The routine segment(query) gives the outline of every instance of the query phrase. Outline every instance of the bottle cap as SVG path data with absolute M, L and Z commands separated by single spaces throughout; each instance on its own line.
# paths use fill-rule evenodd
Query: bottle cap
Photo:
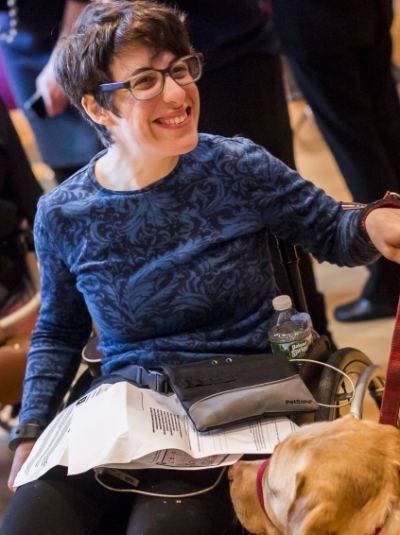
M 292 301 L 289 295 L 281 295 L 276 297 L 275 297 L 272 302 L 273 308 L 278 311 L 286 310 L 287 309 L 292 307 Z

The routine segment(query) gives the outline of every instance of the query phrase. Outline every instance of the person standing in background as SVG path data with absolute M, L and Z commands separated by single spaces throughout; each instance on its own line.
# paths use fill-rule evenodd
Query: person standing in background
M 8 109 L 0 97 L 0 212 L 1 216 L 0 233 L 0 314 L 3 306 L 18 288 L 25 273 L 25 265 L 15 237 L 19 227 L 24 220 L 32 228 L 36 211 L 37 203 L 43 192 L 34 176 L 20 140 L 9 115 Z
M 400 192 L 400 105 L 395 83 L 391 73 L 392 45 L 390 31 L 393 15 L 392 0 L 273 0 L 273 11 L 275 24 L 283 49 L 300 90 L 312 109 L 317 124 L 336 160 L 354 200 L 358 202 L 366 203 L 383 196 L 386 191 Z M 381 258 L 369 267 L 370 275 L 360 297 L 354 301 L 336 308 L 334 317 L 339 321 L 346 322 L 361 321 L 395 316 L 399 291 L 400 267 Z
M 9 0 L 0 2 L 0 47 L 8 80 L 17 104 L 26 114 L 35 136 L 43 161 L 53 169 L 56 181 L 60 183 L 84 165 L 100 150 L 102 146 L 93 128 L 70 106 L 67 98 L 55 81 L 51 60 L 51 53 L 58 39 L 68 34 L 74 22 L 84 7 L 91 2 L 78 0 Z M 42 96 L 46 111 L 46 117 L 39 117 L 31 110 L 24 110 L 25 102 L 36 92 Z
M 210 0 L 178 0 L 179 8 L 187 14 L 187 24 L 195 48 L 202 51 L 205 59 L 204 74 L 198 85 L 202 100 L 202 106 L 199 125 L 200 131 L 226 136 L 242 135 L 261 145 L 291 168 L 296 167 L 293 149 L 292 133 L 283 83 L 280 49 L 271 17 L 267 10 L 259 0 L 221 0 L 217 2 Z

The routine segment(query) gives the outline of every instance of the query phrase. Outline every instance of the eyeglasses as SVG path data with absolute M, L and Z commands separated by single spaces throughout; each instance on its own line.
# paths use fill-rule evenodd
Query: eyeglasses
M 103 92 L 107 92 L 122 89 L 128 89 L 136 100 L 149 100 L 161 94 L 164 88 L 165 78 L 167 74 L 180 86 L 186 86 L 199 80 L 202 74 L 202 62 L 203 58 L 202 54 L 198 53 L 185 56 L 174 61 L 165 69 L 149 69 L 134 76 L 123 82 L 118 82 L 98 85 L 98 89 Z

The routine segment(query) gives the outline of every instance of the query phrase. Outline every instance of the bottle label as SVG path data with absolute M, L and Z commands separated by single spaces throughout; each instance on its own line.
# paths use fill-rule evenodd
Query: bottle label
M 313 337 L 311 332 L 307 337 L 299 340 L 289 342 L 279 343 L 275 342 L 271 342 L 271 346 L 272 352 L 282 352 L 286 354 L 290 359 L 303 358 L 305 357 L 309 347 L 313 344 Z

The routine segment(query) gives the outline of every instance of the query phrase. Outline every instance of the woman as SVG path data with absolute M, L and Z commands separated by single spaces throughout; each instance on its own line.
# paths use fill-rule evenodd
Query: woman
M 36 244 L 42 272 L 43 304 L 29 355 L 20 420 L 25 438 L 19 441 L 9 482 L 10 486 L 40 431 L 52 419 L 79 366 L 81 350 L 90 335 L 92 317 L 102 333 L 99 348 L 104 354 L 102 375 L 122 376 L 133 363 L 150 369 L 204 359 L 214 355 L 264 353 L 269 350 L 267 324 L 272 312 L 271 300 L 277 293 L 265 240 L 267 229 L 285 239 L 302 245 L 318 259 L 350 266 L 372 262 L 380 255 L 377 249 L 399 262 L 399 212 L 395 209 L 364 211 L 367 233 L 357 212 L 340 210 L 342 206 L 258 146 L 243 138 L 228 139 L 196 133 L 200 106 L 196 82 L 201 74 L 201 56 L 193 52 L 179 16 L 173 10 L 144 1 L 90 5 L 81 15 L 72 34 L 57 47 L 55 68 L 63 90 L 92 123 L 108 148 L 40 202 L 36 222 Z M 91 473 L 66 477 L 64 468 L 56 467 L 43 477 L 18 489 L 4 520 L 1 535 L 47 533 L 79 534 L 117 532 L 115 522 L 121 521 L 125 533 L 223 534 L 234 532 L 226 480 L 205 495 L 183 500 L 121 497 L 98 486 Z M 145 488 L 158 492 L 183 493 L 206 487 L 215 481 L 217 468 L 198 472 L 143 470 L 141 476 Z

